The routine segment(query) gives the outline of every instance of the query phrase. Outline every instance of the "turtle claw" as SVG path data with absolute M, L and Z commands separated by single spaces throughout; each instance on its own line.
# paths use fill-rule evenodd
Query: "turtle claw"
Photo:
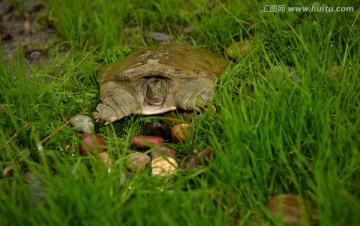
M 93 115 L 97 122 L 101 122 L 105 121 L 106 123 L 107 124 L 115 121 L 119 119 L 116 112 L 110 107 L 109 106 L 102 103 L 100 103 L 97 107 L 96 109 L 97 111 L 93 113 Z

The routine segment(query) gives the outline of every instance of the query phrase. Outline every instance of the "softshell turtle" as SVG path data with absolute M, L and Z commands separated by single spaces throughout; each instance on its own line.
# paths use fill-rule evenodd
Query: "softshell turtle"
M 164 113 L 176 109 L 192 110 L 205 105 L 212 100 L 214 93 L 214 83 L 227 65 L 227 62 L 221 58 L 209 52 L 195 47 L 168 43 L 148 47 L 137 51 L 120 61 L 104 67 L 100 72 L 99 82 L 100 84 L 100 97 L 102 101 L 98 106 L 94 116 L 97 121 L 113 122 L 131 114 L 151 115 Z

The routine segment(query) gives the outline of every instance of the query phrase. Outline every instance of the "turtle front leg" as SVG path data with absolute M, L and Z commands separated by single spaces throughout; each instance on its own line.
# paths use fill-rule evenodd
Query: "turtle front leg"
M 105 98 L 97 107 L 97 111 L 93 114 L 95 119 L 98 121 L 104 121 L 107 123 L 106 124 L 122 119 L 122 118 L 131 115 L 129 114 L 137 113 L 139 112 L 141 107 L 138 103 L 136 99 L 127 95 L 115 95 L 117 96 Z
M 131 114 L 138 113 L 141 109 L 142 104 L 140 100 L 143 100 L 143 96 L 139 95 L 134 95 L 134 93 L 138 93 L 136 89 L 135 91 L 129 83 L 127 86 L 120 85 L 118 82 L 111 81 L 103 83 L 100 88 L 100 95 L 102 102 L 97 107 L 96 112 L 94 112 L 94 118 L 98 121 L 106 122 L 106 124 L 119 120 Z
M 98 121 L 102 122 L 106 122 L 106 124 L 113 122 L 122 118 L 125 115 L 120 115 L 111 107 L 107 104 L 105 103 L 101 103 L 97 105 L 96 112 L 92 113 L 97 122 Z
M 176 105 L 178 108 L 186 110 L 190 110 L 201 109 L 207 106 L 207 104 L 213 100 L 214 92 L 213 84 L 212 81 L 204 80 L 200 81 L 191 81 L 184 83 L 182 87 L 178 89 L 180 90 L 179 91 L 175 93 L 174 97 Z

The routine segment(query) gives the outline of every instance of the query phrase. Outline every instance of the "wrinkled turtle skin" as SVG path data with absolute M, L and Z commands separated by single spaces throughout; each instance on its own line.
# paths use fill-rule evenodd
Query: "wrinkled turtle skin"
M 204 106 L 213 99 L 214 93 L 214 84 L 227 65 L 227 62 L 221 58 L 207 51 L 194 47 L 169 43 L 151 46 L 135 52 L 122 60 L 104 67 L 100 72 L 99 82 L 100 84 L 100 97 L 102 102 L 98 105 L 94 116 L 97 121 L 113 122 L 131 114 L 151 115 L 164 113 L 175 109 L 192 110 Z

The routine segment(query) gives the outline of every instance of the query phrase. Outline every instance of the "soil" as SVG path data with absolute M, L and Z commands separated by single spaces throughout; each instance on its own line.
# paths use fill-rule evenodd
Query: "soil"
M 36 64 L 41 61 L 46 60 L 49 56 L 48 52 L 56 43 L 59 40 L 55 29 L 51 23 L 51 18 L 49 15 L 49 9 L 42 4 L 39 0 L 29 0 L 13 5 L 10 0 L 0 1 L 0 24 L 1 46 L 2 57 L 4 61 L 8 61 L 16 57 L 20 50 L 24 54 L 29 63 Z
M 35 65 L 39 63 L 48 61 L 51 55 L 51 50 L 57 49 L 60 54 L 68 51 L 70 46 L 63 45 L 64 41 L 59 36 L 54 25 L 56 20 L 52 15 L 49 8 L 39 0 L 28 0 L 24 1 L 8 0 L 4 0 L 0 2 L 0 27 L 1 45 L 0 54 L 5 62 L 12 60 L 16 60 L 19 53 L 24 54 L 29 64 L 28 66 Z M 156 43 L 167 42 L 171 42 L 172 40 L 171 36 L 166 33 L 151 31 L 147 31 L 142 35 L 146 38 L 151 39 Z M 187 34 L 192 31 L 192 27 L 185 27 L 173 25 L 172 29 L 174 34 Z M 138 27 L 133 28 L 125 28 L 124 32 L 130 32 L 138 31 Z M 191 38 L 185 36 L 184 41 L 190 43 L 192 43 Z

